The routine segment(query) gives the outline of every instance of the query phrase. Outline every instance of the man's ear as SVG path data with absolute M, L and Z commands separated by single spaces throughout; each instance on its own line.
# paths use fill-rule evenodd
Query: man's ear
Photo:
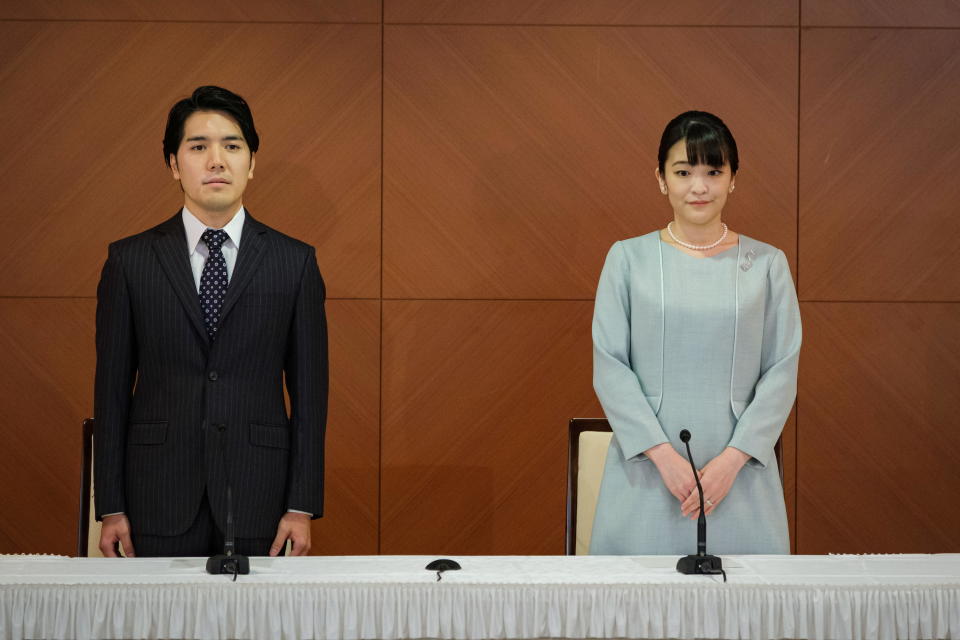
M 173 179 L 179 181 L 180 179 L 180 175 L 176 157 L 176 155 L 172 153 L 169 156 L 170 165 L 170 169 L 172 174 Z
M 248 180 L 253 179 L 254 175 L 255 161 L 255 153 L 251 152 L 250 167 L 248 173 Z

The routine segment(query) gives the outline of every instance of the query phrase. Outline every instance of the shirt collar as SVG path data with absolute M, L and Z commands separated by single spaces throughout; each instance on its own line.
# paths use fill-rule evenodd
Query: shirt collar
M 191 254 L 195 252 L 201 240 L 201 236 L 208 227 L 203 223 L 185 206 L 182 209 L 182 218 L 185 229 L 188 249 Z M 235 248 L 239 249 L 239 243 L 241 238 L 243 225 L 245 220 L 245 209 L 241 206 L 239 210 L 223 228 L 229 238 L 227 242 L 232 242 Z

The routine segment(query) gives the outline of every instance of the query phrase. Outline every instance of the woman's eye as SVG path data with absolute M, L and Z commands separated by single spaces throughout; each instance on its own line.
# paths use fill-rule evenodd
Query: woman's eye
M 689 172 L 685 170 L 678 170 L 677 172 L 676 170 L 676 175 L 681 177 L 685 177 L 689 175 Z

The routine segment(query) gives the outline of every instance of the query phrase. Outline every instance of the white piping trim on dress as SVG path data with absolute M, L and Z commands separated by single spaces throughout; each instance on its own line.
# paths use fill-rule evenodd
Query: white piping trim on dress
M 661 315 L 661 347 L 660 378 L 660 398 L 655 415 L 657 415 L 662 405 L 664 390 L 663 382 L 664 378 L 665 325 L 665 297 L 664 274 L 662 255 L 662 248 L 663 244 L 658 234 L 657 241 L 660 271 Z
M 734 381 L 736 362 L 738 332 L 739 320 L 739 280 L 741 253 L 743 240 L 742 235 L 738 240 L 738 249 L 737 258 L 734 269 L 735 271 L 735 315 L 734 330 L 733 351 L 731 361 L 730 388 L 730 403 L 731 409 L 735 417 L 739 420 L 740 417 L 737 412 L 733 402 Z

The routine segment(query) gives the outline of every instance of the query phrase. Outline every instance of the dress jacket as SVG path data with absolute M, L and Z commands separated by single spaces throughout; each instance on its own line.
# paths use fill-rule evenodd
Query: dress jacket
M 323 466 L 328 384 L 327 340 L 323 283 L 312 247 L 269 228 L 248 214 L 245 220 L 235 267 L 227 290 L 216 340 L 211 341 L 205 328 L 180 212 L 159 226 L 111 244 L 99 284 L 96 326 L 97 361 L 95 386 L 94 483 L 96 515 L 125 512 L 135 534 L 176 535 L 190 528 L 206 491 L 215 521 L 224 532 L 228 508 L 232 509 L 236 537 L 273 538 L 279 518 L 290 508 L 320 516 L 323 511 Z M 290 412 L 285 408 L 284 384 L 289 395 Z
M 647 460 L 644 451 L 669 440 L 657 419 L 663 391 L 664 324 L 665 320 L 662 245 L 658 231 L 615 243 L 608 253 L 598 288 L 592 329 L 594 349 L 594 387 L 625 459 Z M 798 302 L 789 267 L 782 250 L 740 234 L 737 259 L 735 336 L 730 379 L 730 405 L 737 422 L 730 445 L 752 456 L 747 464 L 764 467 L 774 461 L 774 447 L 796 398 L 797 368 L 802 335 Z

